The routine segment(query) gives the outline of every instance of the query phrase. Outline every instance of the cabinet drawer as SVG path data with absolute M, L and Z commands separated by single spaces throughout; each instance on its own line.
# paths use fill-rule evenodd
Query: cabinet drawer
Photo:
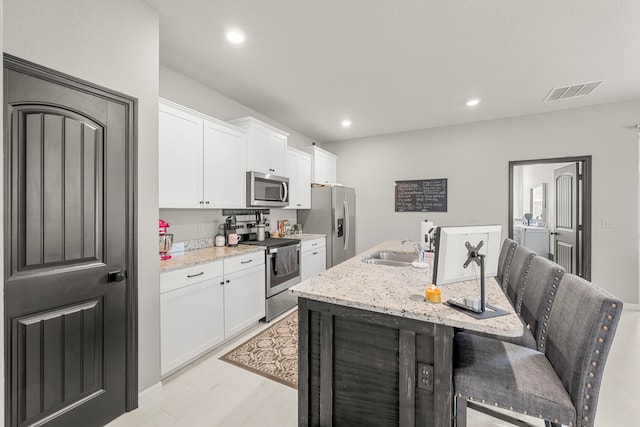
M 184 287 L 223 275 L 223 260 L 202 264 L 182 269 L 161 274 L 160 277 L 160 292 L 163 293 Z
M 245 254 L 227 258 L 224 259 L 224 271 L 225 275 L 227 275 L 241 270 L 259 265 L 263 265 L 265 262 L 265 251 L 258 251 L 256 252 L 252 252 Z
M 324 238 L 320 238 L 316 239 L 308 240 L 303 240 L 301 243 L 301 248 L 302 252 L 304 252 L 315 249 L 318 249 L 326 246 L 326 239 Z

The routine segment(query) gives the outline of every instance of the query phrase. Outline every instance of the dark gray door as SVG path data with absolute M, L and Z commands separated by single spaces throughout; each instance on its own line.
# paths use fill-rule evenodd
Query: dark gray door
M 131 257 L 131 200 L 129 160 L 131 137 L 128 106 L 98 94 L 10 69 L 5 65 L 5 146 L 7 191 L 5 195 L 5 250 L 5 302 L 7 425 L 98 426 L 122 414 L 126 408 L 127 352 L 127 327 L 132 327 L 127 306 L 129 281 L 126 276 Z
M 555 195 L 556 211 L 554 238 L 554 246 L 556 262 L 565 268 L 568 273 L 579 274 L 578 258 L 579 216 L 578 208 L 579 204 L 578 177 L 578 163 L 573 163 L 567 166 L 554 170 Z

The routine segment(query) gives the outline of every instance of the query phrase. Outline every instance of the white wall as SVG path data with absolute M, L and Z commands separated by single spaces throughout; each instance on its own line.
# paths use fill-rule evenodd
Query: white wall
M 4 0 L 4 50 L 8 53 L 129 95 L 138 99 L 138 184 L 137 241 L 139 317 L 139 389 L 143 390 L 157 383 L 160 377 L 159 342 L 159 263 L 157 255 L 158 179 L 158 157 L 157 138 L 158 134 L 159 16 L 146 3 L 136 0 L 63 0 L 49 1 L 27 0 Z
M 288 144 L 293 147 L 302 148 L 311 146 L 312 139 L 286 126 L 219 93 L 172 69 L 165 66 L 160 66 L 160 96 L 171 101 L 220 120 L 226 121 L 241 117 L 252 116 L 272 125 L 289 133 Z
M 508 214 L 508 161 L 583 155 L 593 155 L 593 178 L 592 281 L 629 303 L 638 303 L 638 140 L 635 124 L 639 121 L 640 100 L 515 118 L 395 134 L 324 144 L 325 148 L 339 156 L 338 181 L 356 188 L 356 248 L 358 252 L 387 239 L 418 238 L 420 221 L 427 218 L 437 225 L 486 224 L 501 223 L 506 237 Z M 394 180 L 448 178 L 448 213 L 395 213 L 394 208 Z M 613 222 L 614 228 L 602 229 L 601 223 L 603 219 Z

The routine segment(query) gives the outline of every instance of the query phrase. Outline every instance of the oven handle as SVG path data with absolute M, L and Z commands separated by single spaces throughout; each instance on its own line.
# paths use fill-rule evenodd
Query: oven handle
M 271 248 L 267 250 L 269 254 L 273 254 L 278 252 L 278 248 Z M 298 252 L 300 251 L 301 245 L 299 244 L 297 244 L 295 245 Z

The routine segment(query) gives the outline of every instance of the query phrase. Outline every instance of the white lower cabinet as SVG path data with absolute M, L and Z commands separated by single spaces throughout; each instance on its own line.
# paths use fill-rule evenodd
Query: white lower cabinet
M 161 374 L 166 374 L 185 364 L 224 340 L 223 314 L 223 287 L 220 283 L 223 278 L 223 265 L 222 261 L 197 266 L 166 273 L 160 275 L 161 289 L 160 301 L 161 305 Z
M 265 270 L 263 265 L 253 267 L 230 274 L 225 274 L 224 297 L 225 312 L 224 313 L 224 330 L 225 338 L 231 337 L 265 316 Z
M 326 270 L 326 240 L 323 236 L 322 238 L 307 240 L 303 240 L 301 244 L 302 257 L 301 268 L 301 280 L 305 280 L 318 274 Z
M 161 296 L 161 373 L 163 377 L 191 361 L 264 317 L 265 313 L 265 255 L 263 251 L 258 251 L 236 256 L 213 262 L 160 274 Z

